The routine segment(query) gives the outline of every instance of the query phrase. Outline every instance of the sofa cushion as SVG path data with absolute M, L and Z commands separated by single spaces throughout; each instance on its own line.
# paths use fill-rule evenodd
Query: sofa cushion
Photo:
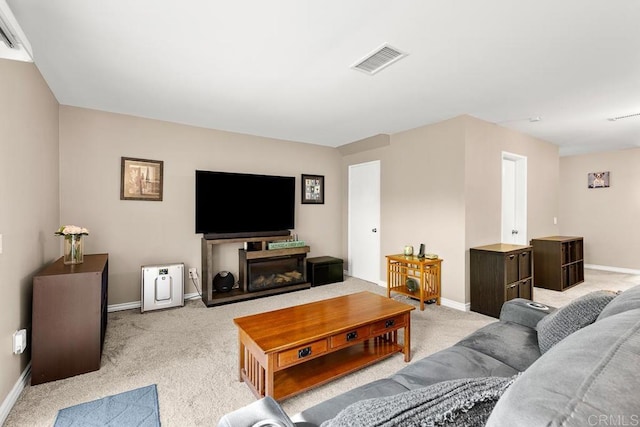
M 634 287 L 622 292 L 602 310 L 597 320 L 599 320 L 626 311 L 640 308 L 640 285 Z
M 323 423 L 321 427 L 365 427 L 388 426 L 423 426 L 432 425 L 455 426 L 484 425 L 496 402 L 516 377 L 506 377 L 473 378 L 452 380 L 386 397 L 362 400 L 347 407 L 334 418 Z
M 629 425 L 638 421 L 638 403 L 637 398 L 640 394 L 640 382 L 637 378 L 637 370 L 640 363 L 640 308 L 600 320 L 570 335 L 547 352 L 516 380 L 497 403 L 487 423 L 488 427 L 517 426 L 556 426 Z
M 513 368 L 518 371 L 523 371 L 531 365 L 540 355 L 536 330 L 516 323 L 499 321 L 492 323 L 482 328 L 471 334 L 455 345 L 462 346 L 470 348 L 487 355 Z
M 538 342 L 541 353 L 545 353 L 552 347 L 566 337 L 578 330 L 594 322 L 602 312 L 606 305 L 612 301 L 616 296 L 615 292 L 602 290 L 589 293 L 573 300 L 568 304 L 545 317 L 537 324 L 538 338 Z
M 445 380 L 494 376 L 507 377 L 515 375 L 518 371 L 494 358 L 473 349 L 461 346 L 453 346 L 409 364 L 390 377 L 408 389 L 422 388 Z

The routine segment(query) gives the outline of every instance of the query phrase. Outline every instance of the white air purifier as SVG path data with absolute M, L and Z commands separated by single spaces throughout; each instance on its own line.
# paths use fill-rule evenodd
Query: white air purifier
M 141 312 L 184 306 L 184 276 L 185 272 L 183 263 L 159 265 L 152 265 L 142 266 L 141 271 Z

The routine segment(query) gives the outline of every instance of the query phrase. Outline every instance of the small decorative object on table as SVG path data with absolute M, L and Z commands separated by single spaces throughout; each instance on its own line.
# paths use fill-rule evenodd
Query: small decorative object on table
M 407 256 L 412 256 L 413 254 L 413 246 L 409 245 L 408 245 L 404 247 L 404 255 Z
M 412 278 L 407 278 L 406 282 L 407 290 L 412 293 L 414 293 L 419 290 L 419 285 L 416 279 Z
M 64 264 L 78 264 L 83 263 L 84 248 L 83 247 L 84 243 L 83 236 L 88 235 L 89 231 L 85 228 L 72 225 L 63 225 L 53 234 L 59 235 L 64 237 Z

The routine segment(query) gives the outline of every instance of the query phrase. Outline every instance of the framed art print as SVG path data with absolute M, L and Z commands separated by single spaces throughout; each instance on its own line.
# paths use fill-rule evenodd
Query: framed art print
M 610 171 L 604 172 L 598 172 L 588 173 L 588 188 L 609 188 L 609 179 Z
M 303 204 L 324 204 L 324 176 L 318 175 L 314 175 L 302 174 L 302 182 L 301 186 L 302 190 L 302 195 L 301 199 Z
M 120 200 L 138 200 L 159 201 L 163 201 L 163 161 L 122 157 L 121 160 L 121 185 Z

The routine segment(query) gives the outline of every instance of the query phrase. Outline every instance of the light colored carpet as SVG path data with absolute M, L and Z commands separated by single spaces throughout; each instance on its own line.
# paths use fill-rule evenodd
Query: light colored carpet
M 237 331 L 231 319 L 238 317 L 365 290 L 385 294 L 385 288 L 358 279 L 348 278 L 344 283 L 326 285 L 302 291 L 210 308 L 205 307 L 200 300 L 187 301 L 185 307 L 144 313 L 134 310 L 110 313 L 101 367 L 98 371 L 58 381 L 26 387 L 7 418 L 5 426 L 52 426 L 59 409 L 141 387 L 153 383 L 157 385 L 162 426 L 183 426 L 216 425 L 222 415 L 253 402 L 255 398 L 246 385 L 238 381 Z M 477 313 L 467 313 L 441 306 L 427 305 L 422 313 L 417 309 L 412 312 L 412 361 L 450 346 L 475 330 L 496 320 Z M 406 365 L 400 353 L 336 381 L 281 402 L 290 415 L 354 387 L 390 375 Z M 586 270 L 586 282 L 564 293 L 535 289 L 535 297 L 548 305 L 559 306 L 580 295 L 595 289 L 626 289 L 640 282 L 640 276 L 623 275 Z M 417 306 L 417 302 L 400 296 L 395 298 Z

